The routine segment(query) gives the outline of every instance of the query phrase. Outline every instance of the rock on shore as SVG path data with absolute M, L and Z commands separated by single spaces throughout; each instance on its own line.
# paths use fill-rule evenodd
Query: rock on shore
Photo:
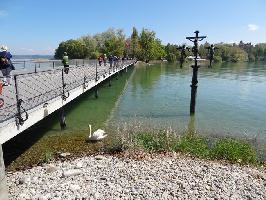
M 114 156 L 92 156 L 76 159 L 72 161 L 56 162 L 42 166 L 32 168 L 28 170 L 15 172 L 7 174 L 7 180 L 9 188 L 10 199 L 14 200 L 19 199 L 27 199 L 46 200 L 50 199 L 57 200 L 62 199 L 66 200 L 71 199 L 139 199 L 230 199 L 266 199 L 266 172 L 261 170 L 233 165 L 182 157 L 164 157 L 159 155 L 155 158 L 138 161 L 132 159 L 115 157 Z

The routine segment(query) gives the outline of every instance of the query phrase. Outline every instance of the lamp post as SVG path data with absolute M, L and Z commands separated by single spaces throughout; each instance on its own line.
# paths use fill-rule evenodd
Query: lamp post
M 192 47 L 192 51 L 194 55 L 194 65 L 190 66 L 193 68 L 193 72 L 191 86 L 191 94 L 190 111 L 190 115 L 194 115 L 195 111 L 196 98 L 197 88 L 198 79 L 197 78 L 198 74 L 198 70 L 200 66 L 198 64 L 198 59 L 199 47 L 198 42 L 201 41 L 207 37 L 205 36 L 199 36 L 199 31 L 195 31 L 195 36 L 193 37 L 187 37 L 185 38 L 194 43 L 194 46 Z

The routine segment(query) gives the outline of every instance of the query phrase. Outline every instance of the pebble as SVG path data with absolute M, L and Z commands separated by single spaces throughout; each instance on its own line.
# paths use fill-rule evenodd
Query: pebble
M 71 169 L 69 170 L 63 171 L 62 177 L 65 177 L 74 176 L 78 175 L 82 173 L 82 171 L 78 169 Z
M 95 159 L 98 160 L 104 160 L 105 158 L 105 157 L 101 155 L 99 155 L 95 156 Z
M 60 157 L 64 158 L 71 155 L 70 153 L 67 152 L 59 154 Z
M 78 185 L 70 185 L 69 189 L 72 191 L 75 191 L 80 190 L 80 186 Z
M 52 173 L 56 171 L 57 169 L 57 167 L 51 164 L 50 163 L 47 167 L 46 172 L 48 173 Z
M 79 169 L 83 167 L 83 163 L 82 162 L 78 162 L 76 165 L 76 168 Z
M 119 158 L 107 155 L 100 155 L 96 156 L 90 156 L 67 161 L 57 161 L 49 165 L 10 173 L 7 174 L 7 182 L 9 189 L 9 198 L 13 200 L 28 199 L 44 200 L 53 199 L 149 199 L 153 200 L 166 199 L 250 199 L 262 200 L 266 199 L 266 188 L 265 171 L 250 167 L 243 167 L 236 165 L 223 164 L 215 161 L 207 161 L 185 157 L 165 157 L 158 155 L 157 157 L 141 161 L 130 159 Z

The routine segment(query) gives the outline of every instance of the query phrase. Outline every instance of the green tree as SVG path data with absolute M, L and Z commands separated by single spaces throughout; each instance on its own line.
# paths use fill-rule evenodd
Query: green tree
M 218 55 L 214 55 L 214 62 L 217 63 L 221 63 L 222 61 L 222 57 Z
M 155 33 L 154 31 L 150 31 L 146 29 L 143 29 L 140 35 L 140 39 L 139 42 L 141 49 L 141 55 L 139 56 L 141 60 L 143 60 L 148 61 L 153 59 L 154 57 L 154 53 L 153 49 L 155 40 Z
M 93 36 L 93 37 L 96 41 L 96 49 L 99 53 L 103 54 L 104 53 L 108 55 L 108 56 L 111 55 L 122 56 L 124 52 L 125 48 L 125 36 L 123 32 L 123 30 L 119 29 L 116 30 L 111 28 L 106 31 L 102 33 L 99 33 Z
M 160 40 L 159 39 L 155 39 L 153 43 L 152 50 L 152 59 L 160 60 L 161 59 L 165 57 L 166 55 L 165 49 L 163 45 L 162 45 Z
M 230 48 L 230 61 L 233 62 L 247 61 L 248 60 L 248 56 L 246 52 L 243 50 L 237 47 L 234 47 Z
M 83 59 L 87 57 L 88 55 L 88 50 L 86 46 L 82 41 L 78 40 L 68 40 L 64 42 L 62 42 L 58 45 L 60 46 L 55 50 L 55 56 L 53 56 L 57 59 L 61 59 L 63 57 L 63 53 L 66 52 L 67 52 L 70 59 Z
M 176 60 L 177 59 L 175 54 L 170 52 L 170 54 L 169 52 L 166 56 L 167 61 L 170 62 L 175 62 Z
M 84 43 L 87 48 L 88 52 L 88 53 L 87 57 L 93 59 L 97 58 L 97 56 L 99 53 L 97 50 L 97 43 L 96 39 L 92 36 L 90 35 L 86 35 L 88 36 L 84 36 L 80 38 L 80 41 Z
M 210 47 L 210 44 L 207 42 L 203 43 L 205 44 L 199 46 L 199 54 L 201 58 L 206 58 L 210 55 L 208 55 L 208 50 L 205 48 Z
M 178 45 L 169 44 L 169 42 L 165 47 L 166 58 L 169 62 L 173 62 L 180 59 L 180 51 L 178 49 Z
M 133 58 L 138 56 L 140 49 L 139 42 L 139 38 L 137 29 L 134 26 L 133 29 L 130 40 L 130 56 L 133 57 Z
M 261 44 L 256 44 L 254 48 L 251 50 L 251 54 L 253 54 L 255 58 L 256 61 L 266 61 L 266 44 L 264 43 L 259 43 Z

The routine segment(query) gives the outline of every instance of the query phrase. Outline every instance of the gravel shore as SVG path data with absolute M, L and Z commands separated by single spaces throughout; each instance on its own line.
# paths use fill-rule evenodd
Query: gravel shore
M 133 199 L 210 199 L 266 199 L 266 175 L 265 171 L 247 167 L 242 167 L 235 165 L 225 164 L 213 161 L 207 161 L 179 156 L 163 156 L 159 155 L 154 158 L 148 158 L 141 160 L 137 160 L 126 158 L 122 158 L 106 155 L 98 155 L 79 158 L 71 161 L 59 161 L 23 171 L 13 172 L 7 174 L 7 182 L 9 187 L 10 199 L 14 200 L 19 199 L 33 199 L 46 200 L 51 199 L 55 200 L 64 199 Z

